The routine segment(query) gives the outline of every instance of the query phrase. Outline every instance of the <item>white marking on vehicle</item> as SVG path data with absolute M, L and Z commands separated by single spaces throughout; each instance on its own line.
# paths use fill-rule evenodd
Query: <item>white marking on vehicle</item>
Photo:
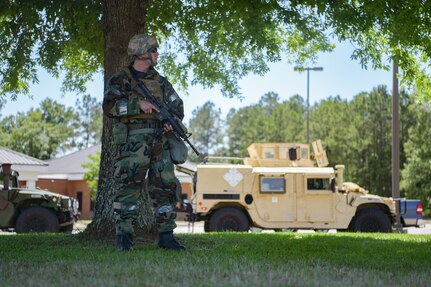
M 243 176 L 237 169 L 233 168 L 232 167 L 229 171 L 224 174 L 224 178 L 225 180 L 229 185 L 233 187 L 237 185 L 238 183 L 242 181 L 243 177 Z

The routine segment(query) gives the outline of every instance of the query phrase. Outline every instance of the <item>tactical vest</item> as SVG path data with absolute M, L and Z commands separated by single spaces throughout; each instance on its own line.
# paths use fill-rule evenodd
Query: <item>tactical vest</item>
M 144 84 L 151 91 L 154 96 L 158 98 L 164 103 L 163 90 L 161 86 L 160 81 L 161 77 L 157 72 L 152 79 L 140 79 L 136 80 L 132 75 L 128 67 L 122 69 L 126 74 L 129 80 L 131 87 L 132 92 L 129 95 L 128 101 L 132 103 L 130 106 L 136 107 L 139 111 L 139 114 L 135 115 L 128 116 L 127 118 L 134 119 L 138 118 L 143 119 L 154 119 L 155 117 L 154 112 L 150 114 L 146 114 L 140 110 L 139 101 L 142 98 L 144 98 L 144 95 L 140 95 L 134 90 L 139 81 Z

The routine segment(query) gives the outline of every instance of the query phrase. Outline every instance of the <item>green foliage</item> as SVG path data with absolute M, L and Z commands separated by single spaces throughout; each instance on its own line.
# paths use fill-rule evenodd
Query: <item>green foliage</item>
M 385 86 L 380 86 L 367 93 L 362 93 L 354 97 L 351 103 L 351 111 L 350 115 L 352 120 L 354 129 L 350 129 L 350 137 L 348 143 L 353 152 L 350 154 L 349 173 L 351 179 L 372 192 L 381 195 L 388 196 L 392 196 L 391 185 L 391 119 L 391 97 Z
M 155 34 L 166 43 L 161 65 L 173 82 L 185 87 L 189 84 L 201 84 L 205 87 L 219 86 L 225 96 L 239 96 L 238 80 L 250 73 L 263 74 L 268 71 L 268 62 L 276 62 L 285 57 L 289 63 L 303 64 L 316 61 L 317 51 L 331 51 L 333 46 L 330 42 L 331 37 L 350 41 L 355 47 L 352 58 L 357 59 L 365 67 L 389 69 L 391 64 L 387 58 L 398 61 L 405 84 L 414 84 L 420 98 L 429 100 L 431 83 L 427 68 L 431 55 L 430 33 L 431 9 L 429 2 L 420 0 L 400 1 L 370 1 L 325 2 L 312 0 L 298 1 L 251 1 L 246 0 L 202 1 L 186 1 L 176 0 L 155 2 L 150 5 L 147 12 L 145 30 Z M 41 66 L 57 78 L 61 71 L 65 71 L 64 90 L 83 91 L 83 86 L 94 73 L 101 70 L 105 48 L 102 34 L 103 14 L 103 0 L 26 1 L 22 0 L 10 0 L 0 3 L 0 38 L 1 94 L 15 97 L 21 93 L 28 93 L 29 82 L 37 82 L 36 67 Z M 105 9 L 122 9 L 114 6 Z
M 120 254 L 114 250 L 114 240 L 96 241 L 83 241 L 75 236 L 60 234 L 36 234 L 0 236 L 0 248 L 2 255 L 0 274 L 3 286 L 24 286 L 28 285 L 43 286 L 183 286 L 364 286 L 427 286 L 431 275 L 429 260 L 431 256 L 431 237 L 427 235 L 387 234 L 358 234 L 348 233 L 334 234 L 254 233 L 214 233 L 210 234 L 177 234 L 178 240 L 189 248 L 187 252 L 174 252 L 157 249 L 153 242 L 137 242 L 134 251 Z M 89 276 L 76 276 L 84 272 Z
M 268 142 L 305 142 L 306 124 L 306 107 L 303 99 L 299 95 L 295 95 L 283 102 L 275 106 L 270 114 L 269 119 L 267 122 L 267 126 Z
M 68 108 L 48 98 L 42 102 L 40 108 L 32 109 L 25 113 L 19 113 L 14 116 L 8 116 L 0 121 L 0 145 L 36 158 L 44 160 L 51 158 L 61 151 L 65 151 L 74 146 L 74 139 L 76 135 L 76 115 L 72 108 Z
M 247 151 L 247 147 L 254 142 L 305 142 L 305 109 L 303 99 L 299 96 L 294 96 L 287 101 L 280 103 L 278 95 L 272 91 L 263 95 L 259 103 L 238 109 L 237 111 L 233 109 L 228 113 L 227 121 L 228 149 L 232 156 L 237 156 L 244 157 L 248 155 Z
M 402 172 L 402 176 L 401 187 L 407 197 L 412 198 L 420 198 L 427 212 L 427 215 L 430 215 L 431 207 L 431 185 L 430 181 L 431 173 L 431 151 L 429 141 L 431 134 L 430 128 L 431 122 L 431 108 L 430 104 L 418 105 L 416 104 L 411 107 L 415 112 L 416 116 L 416 123 L 409 128 L 409 136 L 405 150 L 406 150 L 407 162 Z
M 346 178 L 363 186 L 373 193 L 385 196 L 392 196 L 392 119 L 392 98 L 385 86 L 379 86 L 371 91 L 358 94 L 351 102 L 336 106 L 332 106 L 337 110 L 336 118 L 338 122 L 330 125 L 325 124 L 326 129 L 331 129 L 324 141 L 331 164 L 343 163 L 346 167 Z M 406 161 L 404 146 L 408 138 L 407 131 L 409 127 L 413 125 L 413 111 L 407 112 L 411 103 L 412 96 L 402 91 L 400 105 L 401 110 L 400 127 L 400 169 Z M 318 122 L 325 121 L 325 117 L 319 117 Z
M 310 136 L 312 140 L 320 139 L 324 143 L 324 147 L 327 153 L 330 166 L 334 166 L 337 164 L 344 164 L 347 168 L 345 177 L 350 178 L 348 171 L 353 167 L 357 165 L 357 163 L 352 162 L 351 157 L 355 148 L 353 138 L 352 140 L 353 133 L 356 129 L 355 125 L 356 123 L 353 119 L 352 109 L 348 101 L 337 96 L 327 98 L 327 99 L 315 104 L 311 111 L 310 120 Z
M 36 71 L 38 65 L 44 68 L 54 77 L 58 77 L 61 72 L 65 72 L 63 86 L 64 90 L 72 90 L 83 91 L 84 84 L 90 79 L 92 74 L 101 70 L 103 61 L 102 12 L 102 1 L 73 0 L 55 1 L 41 1 L 9 0 L 0 3 L 0 76 L 1 80 L 0 89 L 0 95 L 9 95 L 13 98 L 22 93 L 28 93 L 29 87 L 29 82 L 33 83 L 38 82 Z
M 239 1 L 162 1 L 150 7 L 147 15 L 148 31 L 156 34 L 167 43 L 171 43 L 162 56 L 161 66 L 174 83 L 178 83 L 185 87 L 189 84 L 201 84 L 205 87 L 213 87 L 219 84 L 225 96 L 239 96 L 237 81 L 249 73 L 263 74 L 268 71 L 268 62 L 280 61 L 283 55 L 291 62 L 300 63 L 314 60 L 318 51 L 329 51 L 334 49 L 324 34 L 325 29 L 318 18 L 311 18 L 298 9 L 276 3 Z M 54 76 L 58 76 L 61 71 L 66 71 L 64 89 L 83 92 L 83 84 L 88 81 L 94 72 L 99 71 L 103 62 L 102 11 L 102 1 L 72 0 L 34 3 L 22 1 L 9 1 L 0 6 L 0 49 L 4 51 L 0 57 L 0 66 L 2 66 L 2 94 L 9 94 L 14 98 L 20 93 L 28 93 L 28 82 L 37 82 L 36 66 L 39 65 L 46 69 Z M 183 61 L 175 56 L 181 52 Z M 120 9 L 120 7 L 109 7 L 106 9 Z
M 80 149 L 89 147 L 100 143 L 102 128 L 102 117 L 101 104 L 89 95 L 84 95 L 82 102 L 78 99 L 74 108 L 66 107 L 49 98 L 42 101 L 39 108 L 31 110 L 25 113 L 20 112 L 16 115 L 3 118 L 0 119 L 0 145 L 43 160 L 49 159 L 61 152 L 67 152 L 76 148 Z
M 316 13 L 324 18 L 325 25 L 333 31 L 333 35 L 340 40 L 348 40 L 356 47 L 351 58 L 359 60 L 363 67 L 383 68 L 389 70 L 393 61 L 397 62 L 401 69 L 401 77 L 406 85 L 415 85 L 419 98 L 431 100 L 430 73 L 427 69 L 431 60 L 431 44 L 429 40 L 431 32 L 431 3 L 427 1 L 416 0 L 402 1 L 367 0 L 363 1 L 346 1 L 342 2 L 336 1 L 326 2 L 311 0 L 292 2 L 307 9 L 317 8 Z
M 240 0 L 242 1 L 164 1 L 149 8 L 148 15 L 149 30 L 169 40 L 168 60 L 159 61 L 166 72 L 173 74 L 173 81 L 187 85 L 186 78 L 192 84 L 201 84 L 205 87 L 213 87 L 219 85 L 223 94 L 230 97 L 239 95 L 237 81 L 249 73 L 255 73 L 261 75 L 268 71 L 268 62 L 280 61 L 283 55 L 291 62 L 301 63 L 314 60 L 318 51 L 329 51 L 333 48 L 324 34 L 324 28 L 320 23 L 320 19 L 310 17 L 299 9 L 292 8 L 288 3 L 280 4 L 276 2 Z M 179 53 L 185 57 L 176 58 Z
M 82 103 L 78 98 L 75 105 L 75 109 L 77 110 L 78 122 L 79 127 L 77 133 L 82 136 L 77 144 L 79 149 L 86 148 L 98 144 L 100 144 L 102 135 L 103 113 L 101 107 L 102 104 L 88 94 L 83 96 Z
M 82 164 L 83 169 L 84 168 L 88 170 L 87 171 L 84 175 L 84 180 L 86 180 L 90 191 L 90 195 L 92 200 L 96 200 L 96 196 L 98 187 L 98 183 L 100 166 L 100 157 L 101 155 L 99 151 L 96 155 L 89 155 L 90 161 Z
M 247 147 L 254 142 L 266 142 L 265 133 L 266 121 L 265 112 L 261 106 L 255 104 L 250 106 L 238 109 L 238 111 L 233 110 L 228 114 L 227 121 L 228 124 L 227 131 L 229 146 L 229 152 L 231 156 L 242 157 L 247 156 Z
M 215 149 L 222 144 L 223 140 L 223 122 L 221 119 L 221 112 L 220 108 L 216 109 L 215 104 L 212 102 L 208 101 L 201 107 L 196 108 L 192 113 L 192 117 L 189 123 L 189 128 L 193 135 L 193 143 L 202 154 L 209 154 L 210 152 L 214 152 Z

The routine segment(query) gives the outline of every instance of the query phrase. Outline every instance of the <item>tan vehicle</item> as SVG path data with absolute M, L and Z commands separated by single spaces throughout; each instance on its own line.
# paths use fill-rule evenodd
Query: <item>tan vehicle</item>
M 220 164 L 208 163 L 198 165 L 195 177 L 195 191 L 191 201 L 193 212 L 189 217 L 190 221 L 205 221 L 205 231 L 246 231 L 253 227 L 278 230 L 287 229 L 291 230 L 302 229 L 325 230 L 332 229 L 362 232 L 390 232 L 395 219 L 395 203 L 392 199 L 370 194 L 365 190 L 354 183 L 344 182 L 343 177 L 344 166 L 328 167 L 328 161 L 320 141 L 313 143 L 314 157 L 310 155 L 309 144 L 279 143 L 252 144 L 248 149 L 250 157 L 243 159 L 243 164 Z

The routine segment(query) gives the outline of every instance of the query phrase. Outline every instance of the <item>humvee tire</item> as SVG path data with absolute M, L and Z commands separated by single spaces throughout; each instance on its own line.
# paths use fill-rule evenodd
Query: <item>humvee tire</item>
M 204 221 L 204 232 L 209 232 L 210 231 L 209 228 L 209 223 L 206 219 L 206 221 Z
M 214 231 L 219 232 L 230 231 L 241 232 L 248 231 L 250 227 L 249 225 L 249 221 L 246 215 L 242 211 L 237 208 L 231 207 L 226 207 L 218 209 L 210 218 L 208 226 L 209 232 Z
M 19 216 L 16 222 L 15 230 L 17 233 L 40 232 L 59 232 L 59 225 L 57 216 L 50 210 L 46 208 L 40 207 L 31 207 L 24 210 Z
M 355 216 L 356 218 L 353 224 L 353 232 L 380 232 L 387 233 L 392 231 L 391 224 L 389 218 L 382 210 L 378 209 L 370 208 L 362 210 Z

